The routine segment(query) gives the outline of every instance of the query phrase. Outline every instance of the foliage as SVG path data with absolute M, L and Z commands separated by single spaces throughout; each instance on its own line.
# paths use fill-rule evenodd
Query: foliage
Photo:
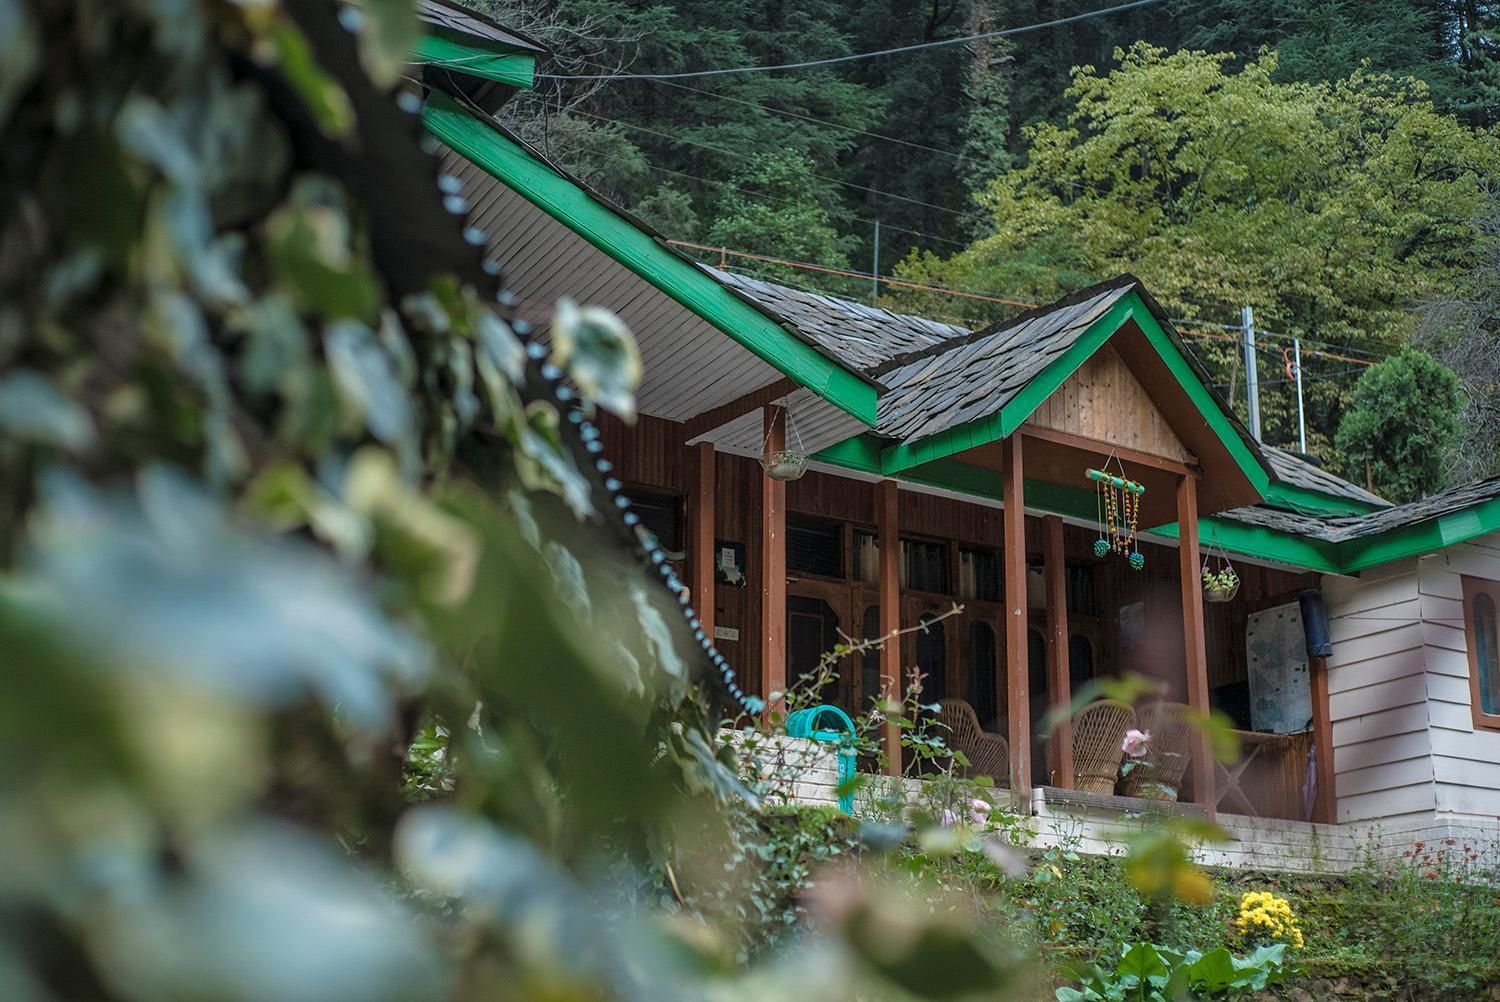
M 1068 92 L 1074 106 L 1067 125 L 1041 124 L 1030 131 L 1028 161 L 995 182 L 984 201 L 994 220 L 992 232 L 947 260 L 928 255 L 903 263 L 904 277 L 968 288 L 997 289 L 1045 302 L 1090 279 L 1133 271 L 1179 317 L 1213 321 L 1238 316 L 1241 304 L 1255 304 L 1257 323 L 1283 340 L 1270 339 L 1266 350 L 1294 335 L 1364 347 L 1399 343 L 1412 326 L 1403 305 L 1451 286 L 1471 263 L 1482 180 L 1496 169 L 1496 144 L 1436 112 L 1421 84 L 1362 73 L 1332 84 L 1278 84 L 1275 55 L 1265 55 L 1231 73 L 1226 55 L 1166 51 L 1141 44 L 1119 54 L 1120 66 L 1106 73 L 1080 67 Z M 1268 441 L 1293 441 L 1296 434 L 1295 402 L 1286 394 L 1266 394 L 1262 418 Z M 1338 382 L 1313 379 L 1306 384 L 1311 428 L 1331 428 L 1342 397 Z M 1206 357 L 1227 383 L 1238 356 L 1233 345 L 1207 341 Z
M 1445 484 L 1446 456 L 1459 444 L 1460 387 L 1456 375 L 1423 351 L 1410 346 L 1366 371 L 1356 384 L 1350 405 L 1340 421 L 1336 440 L 1345 476 L 1358 482 L 1368 480 L 1378 494 L 1401 503 L 1439 491 Z
M 319 0 L 265 4 L 38 2 L 2 4 L 0 247 L 0 648 L 8 652 L 0 715 L 0 837 L 9 876 L 0 885 L 0 980 L 5 998 L 267 1002 L 434 999 L 783 997 L 794 988 L 833 998 L 896 993 L 943 998 L 1005 984 L 1012 966 L 957 912 L 933 919 L 909 885 L 852 880 L 822 893 L 811 867 L 842 853 L 831 821 L 759 842 L 747 828 L 752 797 L 711 735 L 707 702 L 722 697 L 667 575 L 650 563 L 598 458 L 597 410 L 631 413 L 639 357 L 618 321 L 584 309 L 564 318 L 549 347 L 520 341 L 499 290 L 449 211 L 405 97 L 383 89 L 405 73 L 415 21 L 409 4 L 387 0 L 339 11 Z M 737 967 L 738 951 L 770 937 L 745 933 L 738 896 L 718 897 L 728 859 L 766 893 L 749 905 L 759 923 L 785 914 L 769 903 L 794 887 L 823 909 L 793 971 L 776 956 Z M 930 992 L 912 975 L 937 967 Z
M 1285 898 L 1279 897 L 1268 891 L 1249 891 L 1242 895 L 1235 924 L 1240 936 L 1253 945 L 1281 942 L 1294 949 L 1301 950 L 1304 945 L 1304 938 L 1290 904 Z
M 1086 973 L 1074 973 L 1073 977 L 1081 983 L 1081 988 L 1061 987 L 1055 993 L 1059 1002 L 1084 1002 L 1088 1000 L 1167 1002 L 1187 996 L 1198 998 L 1225 998 L 1246 996 L 1284 979 L 1288 973 L 1283 960 L 1285 945 L 1279 944 L 1259 948 L 1247 956 L 1237 958 L 1222 946 L 1204 953 L 1195 950 L 1179 951 L 1143 942 L 1130 945 L 1123 951 L 1116 967 L 1108 972 L 1097 967 Z
M 757 155 L 745 169 L 731 175 L 731 186 L 721 195 L 706 238 L 710 245 L 727 247 L 755 254 L 835 267 L 848 266 L 844 250 L 847 242 L 840 238 L 827 209 L 827 186 L 814 177 L 814 161 L 802 154 L 780 152 Z M 782 281 L 799 282 L 801 274 L 785 267 L 770 265 L 766 272 Z
M 1436 297 L 1420 305 L 1417 341 L 1460 377 L 1464 403 L 1460 415 L 1461 443 L 1448 457 L 1449 480 L 1455 484 L 1500 474 L 1500 190 L 1492 185 L 1487 192 L 1487 202 L 1477 224 L 1481 239 L 1477 249 L 1478 259 L 1460 287 L 1447 296 Z

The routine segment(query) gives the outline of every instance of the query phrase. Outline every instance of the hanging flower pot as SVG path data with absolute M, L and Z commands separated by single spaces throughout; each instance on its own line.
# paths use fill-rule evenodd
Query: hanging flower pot
M 774 451 L 770 448 L 772 427 L 768 425 L 760 459 L 760 463 L 769 478 L 779 481 L 791 481 L 799 479 L 806 471 L 808 463 L 808 455 L 802 449 L 802 442 L 789 406 L 780 410 L 784 420 L 786 430 L 796 442 L 796 449 L 787 447 Z
M 760 462 L 770 479 L 781 481 L 793 481 L 798 479 L 806 472 L 808 458 L 806 454 L 793 450 L 785 450 L 762 455 Z
M 1234 599 L 1240 589 L 1241 580 L 1227 557 L 1219 557 L 1219 566 L 1217 570 L 1211 568 L 1209 561 L 1205 559 L 1201 575 L 1204 593 L 1204 601 L 1212 603 L 1225 603 Z

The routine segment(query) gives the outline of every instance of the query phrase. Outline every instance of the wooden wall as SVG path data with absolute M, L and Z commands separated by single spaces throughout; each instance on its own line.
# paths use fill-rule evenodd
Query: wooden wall
M 1183 462 L 1191 461 L 1191 455 L 1113 345 L 1107 345 L 1086 360 L 1028 419 L 1027 424 L 1053 429 Z
M 1136 672 L 1162 681 L 1175 699 L 1186 697 L 1176 549 L 1143 543 L 1147 566 L 1137 573 L 1117 555 L 1101 561 L 1092 555 L 1093 531 L 1072 525 L 1065 530 L 1065 558 L 1091 575 L 1097 616 L 1072 616 L 1072 625 L 1094 643 L 1097 666 L 1106 673 Z M 717 586 L 715 625 L 739 630 L 739 639 L 716 641 L 751 692 L 758 683 L 761 561 L 757 546 L 760 516 L 759 465 L 748 457 L 716 455 L 716 537 L 745 544 L 746 587 Z M 834 610 L 843 633 L 860 638 L 865 610 L 877 603 L 876 587 L 853 579 L 853 531 L 875 528 L 875 484 L 813 471 L 787 486 L 789 511 L 844 523 L 845 574 L 837 580 L 794 574 L 788 594 L 820 598 Z M 999 552 L 1002 512 L 998 508 L 905 489 L 899 493 L 901 534 L 947 542 L 950 581 L 947 594 L 903 593 L 902 626 L 914 626 L 922 615 L 948 611 L 956 600 L 960 547 L 976 546 Z M 1317 576 L 1239 564 L 1243 588 L 1233 603 L 1205 607 L 1210 689 L 1245 683 L 1244 619 L 1249 612 L 1295 599 L 1300 588 L 1317 586 Z M 624 483 L 686 497 L 692 489 L 692 457 L 678 425 L 644 416 L 632 427 L 606 417 L 600 422 L 607 451 Z M 963 613 L 943 623 L 948 656 L 943 682 L 947 692 L 968 697 L 972 683 L 968 641 L 972 622 L 983 621 L 995 626 L 997 679 L 1004 650 L 1004 625 L 1000 605 L 968 600 Z M 859 664 L 843 667 L 842 702 L 861 707 L 867 695 L 858 684 Z M 1039 519 L 1027 520 L 1028 561 L 1040 565 L 1044 527 Z M 915 637 L 904 638 L 902 664 L 915 664 Z M 1139 602 L 1141 630 L 1129 637 L 1130 610 Z M 1043 629 L 1043 611 L 1035 609 L 1029 627 Z M 1005 685 L 996 685 L 1003 716 Z

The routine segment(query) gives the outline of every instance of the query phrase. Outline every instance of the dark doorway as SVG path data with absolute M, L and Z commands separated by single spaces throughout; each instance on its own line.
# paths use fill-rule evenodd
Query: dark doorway
M 946 695 L 946 646 L 945 623 L 930 614 L 924 614 L 919 621 L 920 627 L 916 634 L 916 663 L 923 675 L 921 702 L 925 704 L 935 703 Z
M 997 669 L 996 661 L 997 647 L 994 627 L 987 623 L 975 622 L 970 625 L 969 652 L 969 667 L 971 702 L 982 727 L 988 731 L 999 733 L 1005 729 L 998 720 Z
M 820 599 L 789 595 L 787 602 L 787 666 L 789 686 L 802 691 L 818 673 L 823 656 L 834 648 L 838 641 L 838 618 L 828 603 Z M 837 703 L 840 690 L 839 680 L 834 679 L 823 686 L 819 698 L 823 703 Z M 843 666 L 835 664 L 833 669 L 838 672 Z
M 875 645 L 865 650 L 862 656 L 861 673 L 861 681 L 862 691 L 858 711 L 862 713 L 867 712 L 871 709 L 873 701 L 879 697 L 881 692 L 881 649 Z M 866 607 L 863 619 L 863 640 L 875 640 L 881 636 L 880 617 L 878 604 Z M 889 642 L 899 645 L 899 638 Z

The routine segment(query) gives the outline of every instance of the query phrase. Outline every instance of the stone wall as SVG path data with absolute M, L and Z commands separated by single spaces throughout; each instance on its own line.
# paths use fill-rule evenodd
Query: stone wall
M 1199 861 L 1208 866 L 1316 874 L 1342 874 L 1373 861 L 1382 863 L 1397 860 L 1417 842 L 1435 846 L 1448 840 L 1477 847 L 1500 846 L 1500 820 L 1442 816 L 1404 817 L 1390 821 L 1328 825 L 1220 814 L 1215 821 L 1233 838 L 1230 843 L 1198 845 L 1194 850 Z M 1046 789 L 1037 789 L 1022 827 L 1030 844 L 1038 849 L 1065 844 L 1077 851 L 1100 855 L 1122 855 L 1130 836 L 1159 821 L 1146 802 L 1131 802 L 1127 813 L 1111 798 L 1100 798 L 1097 806 L 1081 805 L 1077 794 L 1058 795 L 1050 801 Z M 724 739 L 738 746 L 749 773 L 769 791 L 767 800 L 837 806 L 837 764 L 833 745 L 782 736 L 748 736 L 746 732 L 724 732 Z M 856 798 L 855 815 L 861 815 L 869 803 L 890 793 L 890 783 L 899 783 L 909 803 L 923 796 L 921 781 L 870 777 L 869 788 Z M 1168 804 L 1167 812 L 1191 814 L 1191 808 Z

